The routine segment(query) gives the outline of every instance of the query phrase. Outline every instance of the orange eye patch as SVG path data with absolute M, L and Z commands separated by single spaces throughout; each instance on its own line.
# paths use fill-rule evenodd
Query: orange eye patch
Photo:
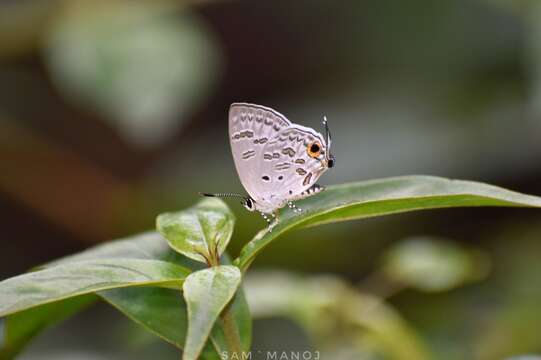
M 309 156 L 313 158 L 317 158 L 320 155 L 321 151 L 321 145 L 319 142 L 315 141 L 314 141 L 307 146 L 307 152 Z

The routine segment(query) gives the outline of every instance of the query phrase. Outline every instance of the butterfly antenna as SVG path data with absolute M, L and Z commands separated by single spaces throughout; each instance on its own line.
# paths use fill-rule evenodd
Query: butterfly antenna
M 331 133 L 328 125 L 328 121 L 326 116 L 323 116 L 323 120 L 322 122 L 325 128 L 326 133 L 326 137 L 327 145 L 329 148 L 330 151 L 331 139 Z
M 208 197 L 216 197 L 225 198 L 232 197 L 245 199 L 247 197 L 245 196 L 240 194 L 230 193 L 218 193 L 214 194 L 208 193 L 199 192 L 200 195 Z

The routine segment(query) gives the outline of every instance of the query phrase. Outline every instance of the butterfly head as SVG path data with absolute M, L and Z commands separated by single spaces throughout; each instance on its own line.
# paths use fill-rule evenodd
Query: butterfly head
M 334 167 L 336 163 L 336 160 L 334 155 L 330 154 L 329 155 L 327 161 L 327 166 L 330 168 Z

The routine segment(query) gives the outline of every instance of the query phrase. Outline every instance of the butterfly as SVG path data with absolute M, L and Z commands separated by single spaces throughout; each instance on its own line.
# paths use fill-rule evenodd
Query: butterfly
M 330 153 L 331 135 L 326 119 L 324 117 L 325 137 L 313 129 L 292 123 L 282 114 L 268 107 L 246 103 L 233 103 L 229 110 L 229 139 L 236 169 L 241 182 L 249 196 L 230 193 L 221 193 L 217 194 L 201 193 L 205 196 L 220 197 L 240 197 L 244 207 L 250 211 L 258 211 L 269 224 L 269 232 L 278 222 L 280 209 L 287 206 L 296 212 L 303 212 L 292 202 L 311 196 L 325 189 L 316 183 L 319 177 L 336 163 L 335 157 Z

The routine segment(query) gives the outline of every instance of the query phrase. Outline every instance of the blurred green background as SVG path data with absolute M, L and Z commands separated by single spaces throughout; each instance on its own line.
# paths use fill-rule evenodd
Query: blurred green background
M 330 184 L 408 174 L 428 174 L 487 182 L 541 196 L 541 2 L 512 0 L 210 1 L 7 0 L 0 4 L 0 279 L 16 275 L 36 265 L 104 241 L 151 229 L 157 213 L 184 208 L 198 200 L 197 192 L 243 192 L 233 164 L 226 133 L 228 104 L 237 101 L 252 102 L 275 108 L 295 122 L 319 129 L 323 114 L 329 118 L 337 164 L 319 183 Z M 331 290 L 311 276 L 324 274 L 342 285 L 383 300 L 406 327 L 434 359 L 499 359 L 518 354 L 541 353 L 541 260 L 541 216 L 537 210 L 486 208 L 429 211 L 326 226 L 294 232 L 276 242 L 258 257 L 253 271 L 275 269 L 290 272 L 250 283 L 276 286 L 309 274 L 319 295 Z M 43 334 L 20 359 L 118 359 L 179 358 L 174 349 L 139 330 L 109 308 L 100 305 Z M 337 341 L 331 344 L 295 309 L 276 314 L 257 309 L 253 343 L 256 350 L 321 350 L 323 359 L 398 359 L 407 357 L 358 348 L 353 355 Z M 434 237 L 456 249 L 433 260 L 437 266 L 452 258 L 451 272 L 458 280 L 450 283 L 446 267 L 436 280 L 416 286 L 400 286 L 388 280 L 408 271 L 387 264 L 399 250 L 414 256 L 414 265 L 430 255 Z M 229 251 L 233 256 L 266 223 L 258 216 L 247 212 L 235 201 L 229 202 L 239 219 Z M 425 239 L 427 248 L 406 249 L 401 244 L 412 237 Z M 469 251 L 476 254 L 464 261 L 456 251 Z M 414 279 L 432 271 L 412 269 Z M 299 296 L 312 299 L 313 289 Z M 389 346 L 402 340 L 393 334 Z M 284 285 L 282 299 L 289 296 Z M 371 343 L 363 336 L 361 345 Z

